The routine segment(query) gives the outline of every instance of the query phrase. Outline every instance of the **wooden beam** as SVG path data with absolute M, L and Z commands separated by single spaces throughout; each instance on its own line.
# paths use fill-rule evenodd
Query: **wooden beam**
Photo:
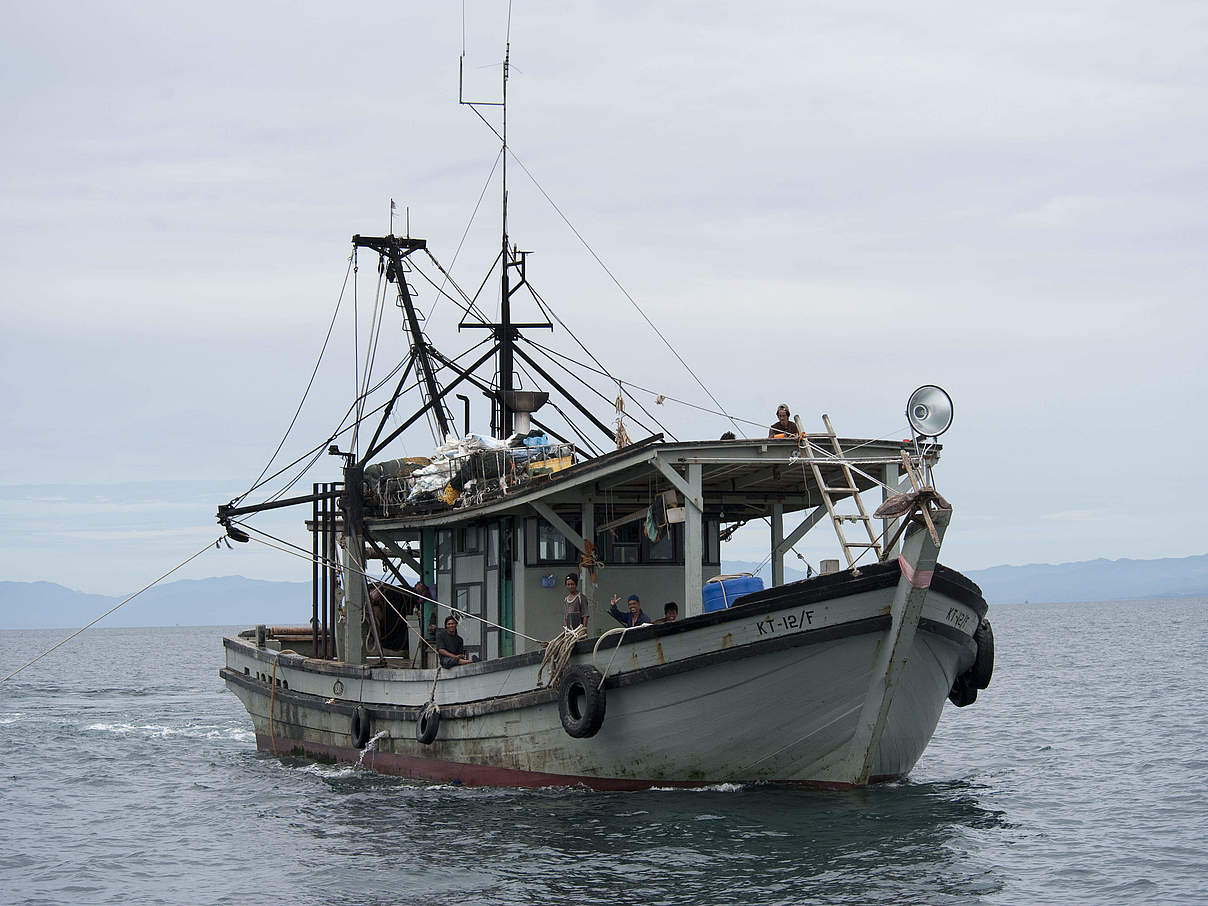
M 699 511 L 704 510 L 700 489 L 701 485 L 699 465 L 697 465 L 695 492 L 692 485 L 672 467 L 656 454 L 652 459 L 652 463 L 655 467 L 684 497 L 686 502 Z M 690 471 L 693 466 L 689 466 Z
M 819 506 L 806 517 L 798 527 L 785 537 L 781 543 L 779 552 L 782 556 L 810 530 L 828 514 L 825 506 Z
M 530 501 L 530 506 L 582 553 L 586 553 L 586 546 L 585 539 L 575 531 L 546 504 L 538 500 Z

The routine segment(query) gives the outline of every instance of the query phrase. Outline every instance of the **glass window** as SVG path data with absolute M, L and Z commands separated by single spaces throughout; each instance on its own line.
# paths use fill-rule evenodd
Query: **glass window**
M 453 534 L 451 530 L 443 529 L 437 532 L 437 548 L 436 552 L 437 570 L 445 573 L 451 569 L 451 559 L 453 544 Z
M 607 540 L 605 558 L 605 562 L 613 564 L 635 564 L 641 562 L 642 531 L 640 522 L 634 521 L 616 527 L 608 532 L 606 536 Z
M 482 551 L 482 528 L 476 525 L 457 528 L 457 553 L 474 553 Z
M 676 534 L 674 525 L 667 525 L 664 530 L 661 539 L 652 543 L 648 538 L 644 538 L 644 559 L 648 562 L 667 562 L 674 561 L 676 556 Z
M 526 530 L 528 543 L 527 552 L 529 565 L 552 563 L 573 563 L 578 561 L 578 550 L 558 530 L 542 518 L 538 517 L 527 520 Z M 559 516 L 573 530 L 577 532 L 581 530 L 581 516 L 576 513 L 559 512 Z
M 702 547 L 703 562 L 714 564 L 721 563 L 720 552 L 720 528 L 719 519 L 713 519 L 703 519 L 702 524 L 703 540 Z
M 488 568 L 497 567 L 499 563 L 500 543 L 500 529 L 498 523 L 492 523 L 487 530 L 487 564 Z

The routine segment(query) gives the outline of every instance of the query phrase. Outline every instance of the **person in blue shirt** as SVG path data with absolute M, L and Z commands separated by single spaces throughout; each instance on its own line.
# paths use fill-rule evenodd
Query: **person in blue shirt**
M 635 594 L 628 597 L 628 612 L 623 612 L 617 608 L 617 604 L 620 600 L 619 596 L 613 595 L 609 612 L 611 616 L 625 627 L 632 627 L 652 622 L 648 616 L 642 611 L 639 597 Z

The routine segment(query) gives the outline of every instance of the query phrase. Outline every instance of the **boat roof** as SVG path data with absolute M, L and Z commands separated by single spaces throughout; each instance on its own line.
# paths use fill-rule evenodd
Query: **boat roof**
M 510 489 L 506 495 L 446 510 L 369 518 L 370 524 L 379 531 L 403 530 L 472 522 L 481 518 L 531 512 L 533 505 L 580 504 L 588 498 L 606 498 L 617 506 L 646 506 L 656 494 L 672 488 L 684 497 L 687 487 L 680 470 L 689 465 L 700 464 L 703 512 L 707 515 L 725 513 L 727 522 L 770 515 L 778 502 L 788 512 L 819 506 L 823 503 L 810 460 L 814 460 L 833 500 L 851 495 L 833 491 L 848 486 L 842 465 L 846 464 L 859 491 L 869 490 L 882 480 L 887 466 L 900 466 L 902 450 L 914 450 L 910 441 L 839 438 L 842 456 L 833 452 L 832 434 L 805 435 L 804 440 L 773 438 L 667 442 L 658 435 Z

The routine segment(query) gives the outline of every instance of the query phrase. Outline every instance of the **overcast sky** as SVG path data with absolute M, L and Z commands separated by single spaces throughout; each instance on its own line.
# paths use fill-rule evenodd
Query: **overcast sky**
M 1208 7 L 1198 3 L 542 3 L 517 0 L 512 11 L 509 133 L 515 153 L 730 413 L 767 425 L 782 398 L 816 431 L 826 411 L 842 435 L 904 437 L 904 398 L 922 382 L 946 386 L 957 409 L 936 480 L 956 511 L 942 559 L 957 568 L 1098 558 L 1184 556 L 1207 551 L 1194 494 L 1205 430 L 1204 314 L 1208 139 Z M 345 276 L 352 233 L 384 233 L 390 197 L 449 267 L 499 152 L 493 135 L 456 97 L 462 28 L 459 4 L 8 3 L 0 36 L 2 368 L 0 576 L 117 594 L 143 585 L 217 536 L 214 509 L 249 486 L 279 442 L 310 375 Z M 528 275 L 552 306 L 618 376 L 669 395 L 710 404 L 516 164 L 510 168 L 512 238 L 533 254 Z M 352 318 L 344 314 L 286 454 L 287 460 L 327 436 L 354 389 Z M 498 95 L 506 12 L 504 2 L 469 2 L 465 27 L 467 93 L 486 100 Z M 204 555 L 185 574 L 308 579 L 305 562 L 247 547 Z M 498 246 L 498 171 L 452 270 L 461 285 L 477 287 Z M 666 404 L 657 413 L 679 438 L 714 438 L 730 426 L 721 417 Z M 455 333 L 456 313 L 436 311 L 427 328 L 437 345 L 455 351 L 480 338 Z M 362 341 L 375 287 L 375 262 L 363 256 L 358 295 Z M 374 373 L 405 349 L 391 308 Z M 749 535 L 724 550 L 726 558 L 759 560 L 767 552 Z M 838 555 L 819 531 L 799 549 L 810 559 Z M 301 541 L 300 514 L 259 523 Z M 418 425 L 397 452 L 425 454 L 432 438 Z M 335 480 L 337 461 L 326 456 L 311 480 Z M 486 432 L 487 407 L 476 398 L 473 427 Z M 434 294 L 417 279 L 426 309 Z

